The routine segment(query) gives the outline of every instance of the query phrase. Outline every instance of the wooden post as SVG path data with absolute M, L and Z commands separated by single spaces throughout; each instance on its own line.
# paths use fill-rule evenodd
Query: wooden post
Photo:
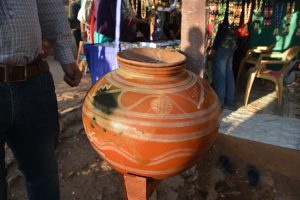
M 203 77 L 204 67 L 205 40 L 206 30 L 206 0 L 182 0 L 182 12 L 181 35 L 181 51 L 184 52 L 187 57 L 187 65 L 188 63 L 187 69 Z
M 123 178 L 123 185 L 124 189 L 125 197 L 126 200 L 148 200 L 154 191 L 156 187 L 160 184 L 161 181 L 159 180 L 154 180 L 149 178 L 143 177 L 138 176 L 129 174 L 124 174 L 122 178 Z

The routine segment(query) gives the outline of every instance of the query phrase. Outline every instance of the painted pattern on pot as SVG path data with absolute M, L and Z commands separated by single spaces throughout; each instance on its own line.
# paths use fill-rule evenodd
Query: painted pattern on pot
M 207 83 L 191 72 L 185 70 L 185 58 L 182 54 L 159 49 L 130 49 L 118 53 L 117 57 L 119 65 L 118 69 L 109 73 L 95 83 L 90 90 L 84 101 L 82 114 L 84 126 L 88 137 L 95 150 L 114 168 L 122 173 L 128 173 L 157 179 L 161 179 L 175 175 L 190 167 L 208 152 L 217 135 L 220 122 L 220 106 L 216 95 Z

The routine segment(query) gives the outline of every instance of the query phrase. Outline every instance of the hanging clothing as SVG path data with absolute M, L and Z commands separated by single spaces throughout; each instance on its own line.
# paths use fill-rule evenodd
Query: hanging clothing
M 116 11 L 116 0 L 94 0 L 95 16 L 95 31 L 99 33 L 103 34 L 108 37 L 114 38 L 115 34 Z
M 110 38 L 114 38 L 115 37 L 116 15 L 116 0 L 94 0 L 95 12 L 95 31 L 105 36 Z M 130 9 L 132 9 L 127 0 L 123 0 L 125 1 L 122 1 L 122 5 L 121 18 L 122 16 L 121 25 L 121 40 L 124 41 L 132 41 L 134 40 L 136 36 L 135 29 L 133 25 L 132 21 L 135 17 L 135 16 L 134 12 Z
M 89 25 L 91 20 L 92 10 L 93 0 L 83 0 L 80 4 L 81 6 L 77 16 L 77 19 L 82 23 L 83 23 L 87 25 Z

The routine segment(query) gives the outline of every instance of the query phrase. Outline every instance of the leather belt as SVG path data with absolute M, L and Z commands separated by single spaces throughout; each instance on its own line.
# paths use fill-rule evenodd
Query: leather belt
M 43 72 L 49 71 L 49 66 L 46 61 L 42 61 L 41 59 L 37 59 L 39 60 L 33 64 L 27 65 L 6 65 L 0 64 L 0 82 L 22 82 L 34 77 L 35 76 Z

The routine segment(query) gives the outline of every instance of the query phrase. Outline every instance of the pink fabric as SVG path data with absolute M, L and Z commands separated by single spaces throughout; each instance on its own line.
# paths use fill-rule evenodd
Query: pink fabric
M 271 71 L 270 74 L 271 75 L 277 78 L 281 77 L 282 73 L 281 71 Z

